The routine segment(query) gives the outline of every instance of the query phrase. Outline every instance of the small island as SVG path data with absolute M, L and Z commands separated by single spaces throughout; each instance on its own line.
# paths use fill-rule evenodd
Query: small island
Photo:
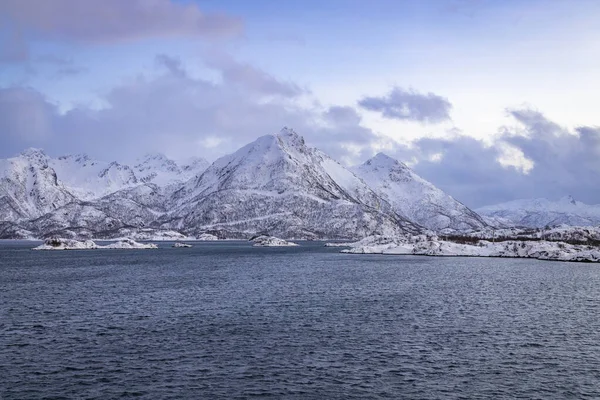
M 220 239 L 216 236 L 212 234 L 208 233 L 204 233 L 199 236 L 198 236 L 196 240 L 201 241 L 215 241 Z
M 289 247 L 298 246 L 298 244 L 281 239 L 273 236 L 265 235 L 260 235 L 250 239 L 251 242 L 254 242 L 253 247 Z
M 185 243 L 179 243 L 179 242 L 172 245 L 173 248 L 189 248 L 193 247 L 192 245 Z
M 157 245 L 149 243 L 145 244 L 137 242 L 131 239 L 125 239 L 103 246 L 97 244 L 91 240 L 79 241 L 74 239 L 56 238 L 50 238 L 45 240 L 43 244 L 32 249 L 33 250 L 87 250 L 110 249 L 158 249 Z

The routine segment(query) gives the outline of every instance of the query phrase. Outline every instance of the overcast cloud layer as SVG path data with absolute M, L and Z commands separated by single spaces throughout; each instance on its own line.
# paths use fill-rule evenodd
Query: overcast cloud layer
M 465 108 L 463 91 L 449 92 L 447 85 L 418 87 L 419 79 L 409 80 L 401 73 L 391 75 L 384 86 L 364 84 L 351 71 L 363 61 L 345 62 L 344 43 L 351 43 L 352 54 L 361 46 L 360 38 L 340 40 L 341 45 L 308 60 L 293 55 L 303 47 L 319 46 L 311 39 L 312 30 L 293 31 L 295 18 L 280 17 L 288 24 L 273 31 L 260 31 L 268 23 L 256 16 L 265 10 L 243 10 L 242 15 L 217 9 L 203 10 L 202 3 L 161 0 L 148 1 L 8 0 L 0 2 L 0 60 L 4 74 L 0 74 L 0 157 L 10 157 L 29 147 L 41 147 L 53 156 L 84 152 L 99 159 L 128 161 L 148 152 L 161 151 L 174 158 L 201 156 L 210 160 L 235 150 L 262 135 L 274 133 L 287 125 L 306 137 L 308 144 L 319 148 L 348 165 L 362 162 L 380 150 L 410 164 L 418 173 L 469 206 L 475 207 L 519 198 L 536 197 L 558 198 L 569 194 L 587 203 L 600 203 L 600 129 L 594 113 L 580 125 L 563 126 L 535 105 L 515 106 L 529 101 L 530 90 L 498 107 L 504 121 L 484 131 L 473 132 L 456 123 L 455 114 L 471 115 L 474 120 L 486 119 L 477 100 L 501 95 L 497 92 L 477 92 L 470 108 Z M 440 1 L 427 15 L 475 20 L 487 10 L 482 6 L 465 13 L 455 11 L 449 2 Z M 326 84 L 339 76 L 345 77 L 341 87 L 361 87 L 353 96 L 341 95 L 331 102 Z M 243 51 L 257 35 L 276 38 L 259 44 L 272 47 L 271 58 L 255 58 L 253 52 Z M 342 29 L 349 37 L 354 33 L 330 20 L 330 36 Z M 119 73 L 120 61 L 135 53 L 126 73 Z M 332 68 L 318 64 L 329 56 L 343 60 Z M 372 71 L 384 63 L 370 59 L 367 70 Z M 65 107 L 59 99 L 75 98 L 74 106 Z M 246 17 L 255 22 L 254 29 L 245 29 Z M 166 47 L 155 40 L 178 40 Z M 582 91 L 581 109 L 590 105 Z M 380 44 L 375 38 L 369 38 L 369 48 Z M 94 79 L 102 80 L 103 86 L 93 86 Z M 303 40 L 290 41 L 281 39 L 294 36 Z M 435 42 L 423 49 L 437 49 Z M 540 73 L 552 66 L 538 66 Z M 492 82 L 498 79 L 490 74 L 486 79 Z

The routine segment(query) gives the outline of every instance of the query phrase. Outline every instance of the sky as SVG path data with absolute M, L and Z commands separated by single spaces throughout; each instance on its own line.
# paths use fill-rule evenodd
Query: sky
M 521 198 L 542 197 L 556 199 L 569 194 L 586 203 L 600 203 L 600 28 L 600 2 L 593 0 L 362 0 L 251 0 L 4 0 L 0 2 L 0 158 L 14 156 L 29 146 L 43 149 L 52 156 L 81 152 L 105 161 L 130 161 L 148 152 L 160 152 L 176 160 L 198 155 L 212 161 L 263 135 L 277 132 L 286 125 L 305 137 L 307 143 L 323 150 L 347 166 L 358 164 L 381 151 L 411 166 L 416 172 L 467 205 L 475 207 Z

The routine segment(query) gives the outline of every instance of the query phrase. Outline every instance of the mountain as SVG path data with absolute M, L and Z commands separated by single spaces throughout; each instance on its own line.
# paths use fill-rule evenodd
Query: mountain
M 151 224 L 166 212 L 167 199 L 172 187 L 180 185 L 204 169 L 207 162 L 198 158 L 180 166 L 163 155 L 147 155 L 133 167 L 115 161 L 107 162 L 95 160 L 84 154 L 63 156 L 56 158 L 49 157 L 42 150 L 29 149 L 15 157 L 0 161 L 0 238 L 42 236 L 54 233 L 75 237 L 109 237 L 122 229 L 140 229 Z
M 84 154 L 62 156 L 48 161 L 66 187 L 81 200 L 93 200 L 116 192 L 120 190 L 134 187 L 145 184 L 155 184 L 159 186 L 164 186 L 183 183 L 207 168 L 208 164 L 205 160 L 197 158 L 181 166 L 161 153 L 148 154 L 137 160 L 133 167 L 116 161 L 108 162 L 95 160 Z
M 131 167 L 117 162 L 106 162 L 95 160 L 84 154 L 72 155 L 62 156 L 55 159 L 48 158 L 49 165 L 55 170 L 61 181 L 68 189 L 72 193 L 80 200 L 92 200 L 128 187 L 132 187 L 140 184 L 140 181 Z
M 146 155 L 137 161 L 133 168 L 136 175 L 141 182 L 155 184 L 159 186 L 164 186 L 183 183 L 190 179 L 199 173 L 203 172 L 210 165 L 207 161 L 201 158 L 192 158 L 182 165 L 178 165 L 175 161 L 169 159 L 164 155 L 160 153 Z
M 516 226 L 536 228 L 541 228 L 547 226 L 569 225 L 572 226 L 595 226 L 600 225 L 600 205 L 589 205 L 576 200 L 571 196 L 566 196 L 554 202 L 544 198 L 536 199 L 523 199 L 479 208 L 475 211 L 488 218 L 492 219 L 499 219 L 502 221 L 509 221 Z
M 207 230 L 220 232 L 229 237 L 243 237 L 262 232 L 289 238 L 359 238 L 374 232 L 385 234 L 417 233 L 422 229 L 394 212 L 389 204 L 381 199 L 358 177 L 322 152 L 306 146 L 302 137 L 290 129 L 284 128 L 279 134 L 263 136 L 232 154 L 216 160 L 204 173 L 188 182 L 172 196 L 173 209 L 162 226 L 197 233 Z
M 285 128 L 276 134 L 263 136 L 232 154 L 220 158 L 210 165 L 198 157 L 179 164 L 161 154 L 148 154 L 130 165 L 116 161 L 108 162 L 95 160 L 83 154 L 51 158 L 39 150 L 31 149 L 14 158 L 0 161 L 0 238 L 64 236 L 75 238 L 112 238 L 143 231 L 145 236 L 160 235 L 199 235 L 207 232 L 226 238 L 245 238 L 265 233 L 286 238 L 329 239 L 357 239 L 374 234 L 393 236 L 422 233 L 427 229 L 441 231 L 477 230 L 487 226 L 477 214 L 418 176 L 402 163 L 380 154 L 353 170 L 346 168 L 321 151 L 307 146 L 303 138 L 291 129 Z
M 405 218 L 436 232 L 452 231 L 478 230 L 488 226 L 478 214 L 419 176 L 404 164 L 382 153 L 381 152 L 361 165 L 352 169 L 354 173 L 370 186 L 381 198 L 390 203 L 394 211 Z
M 50 166 L 50 159 L 42 150 L 34 149 L 28 149 L 18 156 L 0 161 L 0 221 L 16 222 L 35 218 L 57 209 L 75 200 L 73 195 L 58 178 L 56 171 Z

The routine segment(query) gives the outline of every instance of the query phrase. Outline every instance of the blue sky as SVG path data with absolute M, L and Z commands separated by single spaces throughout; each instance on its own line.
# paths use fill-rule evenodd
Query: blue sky
M 471 206 L 524 197 L 559 197 L 569 194 L 588 202 L 600 203 L 597 185 L 600 169 L 599 91 L 600 31 L 600 2 L 584 0 L 503 0 L 375 1 L 341 0 L 317 1 L 151 0 L 4 0 L 0 6 L 0 157 L 9 157 L 30 146 L 41 147 L 53 155 L 81 151 L 102 159 L 132 159 L 146 152 L 160 151 L 175 159 L 196 155 L 212 160 L 261 135 L 278 131 L 284 124 L 294 128 L 312 144 L 328 152 L 345 164 L 360 163 L 381 150 L 408 163 L 420 174 Z

